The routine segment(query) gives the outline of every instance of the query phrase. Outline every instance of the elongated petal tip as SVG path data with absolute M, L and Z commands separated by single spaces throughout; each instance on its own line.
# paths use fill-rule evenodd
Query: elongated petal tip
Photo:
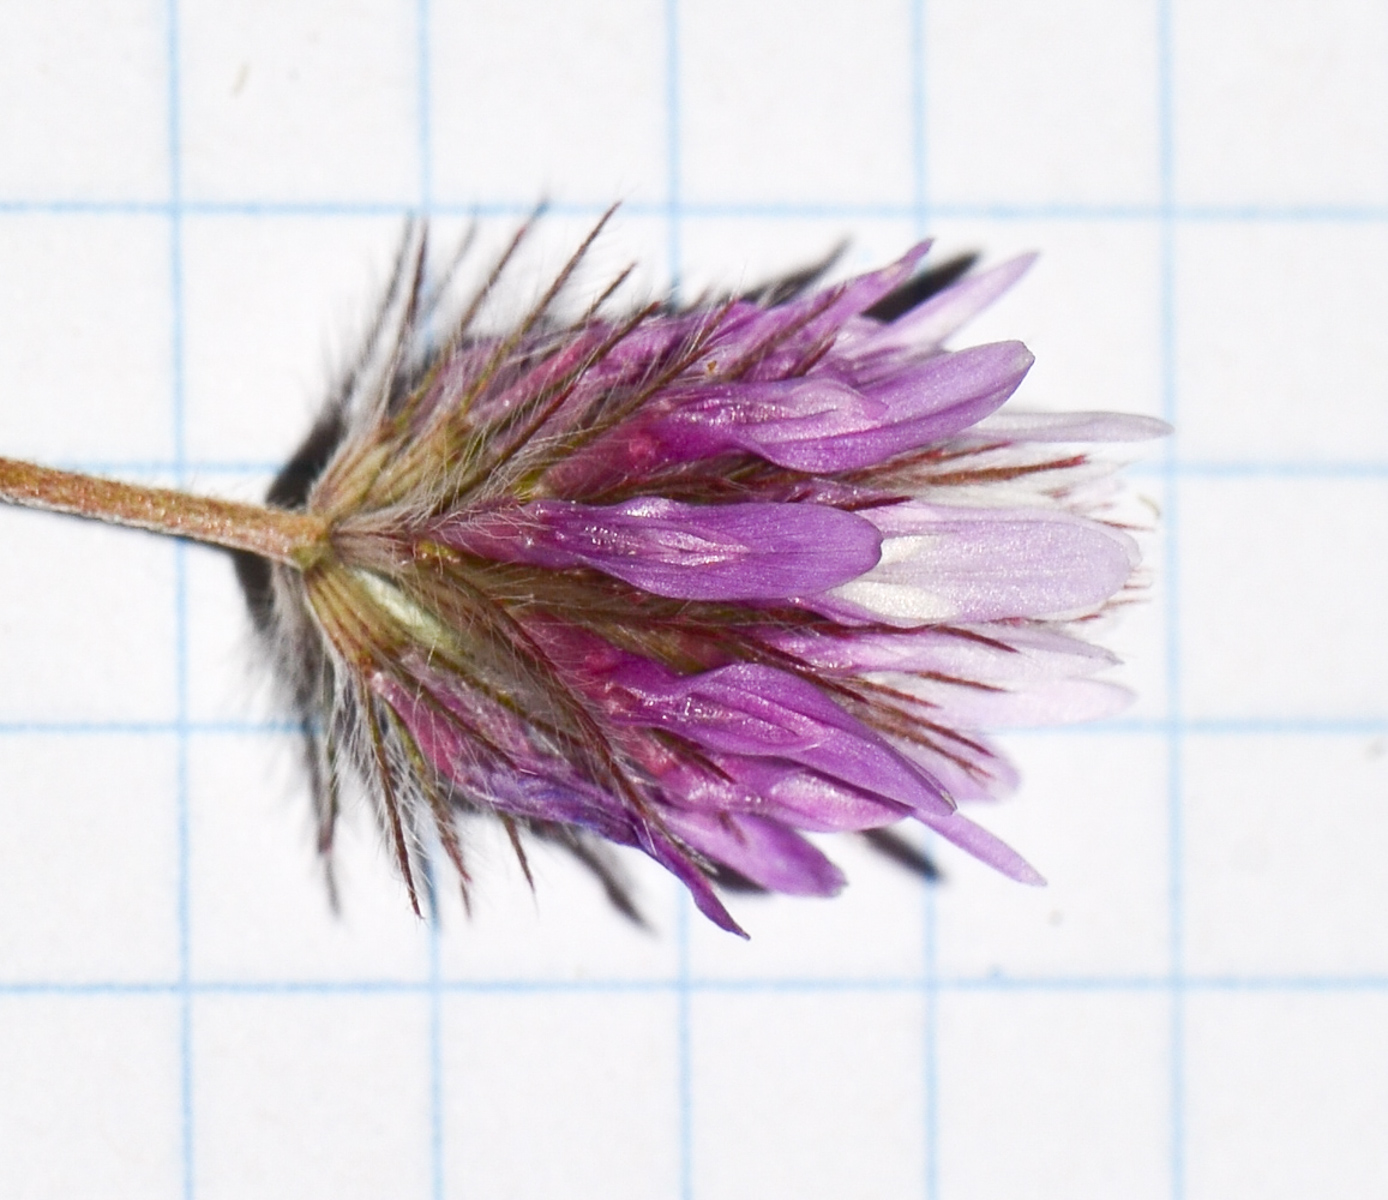
M 1014 285 L 1031 267 L 1039 255 L 1029 252 L 976 275 L 970 275 L 885 327 L 870 345 L 874 353 L 890 349 L 923 351 L 942 344 L 965 324 L 993 303 Z
M 843 874 L 825 855 L 794 831 L 780 824 L 753 815 L 739 814 L 710 815 L 676 811 L 668 815 L 668 823 L 688 844 L 716 861 L 726 864 L 762 887 L 785 894 L 811 896 L 834 896 L 846 883 Z
M 977 859 L 1014 881 L 1031 886 L 1044 887 L 1047 883 L 1044 877 L 1020 855 L 996 836 L 958 813 L 942 818 L 922 817 L 923 822 L 942 836 Z

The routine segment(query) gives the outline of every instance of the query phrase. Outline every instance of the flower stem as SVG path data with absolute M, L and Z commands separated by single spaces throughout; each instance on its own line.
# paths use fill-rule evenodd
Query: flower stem
M 0 500 L 14 504 L 105 521 L 249 552 L 302 569 L 320 558 L 328 542 L 328 524 L 316 515 L 199 496 L 175 490 L 138 485 L 69 472 L 12 459 L 0 458 Z

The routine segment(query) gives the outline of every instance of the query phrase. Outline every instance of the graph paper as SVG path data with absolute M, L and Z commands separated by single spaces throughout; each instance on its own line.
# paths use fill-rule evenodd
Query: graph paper
M 0 509 L 6 578 L 0 604 L 0 1194 L 18 1197 L 825 1198 L 1222 1200 L 1384 1196 L 1388 1184 L 1388 322 L 1388 7 L 1379 0 L 857 0 L 582 0 L 578 2 L 55 0 L 0 9 L 0 452 L 250 499 L 296 442 L 385 277 L 406 211 L 503 235 L 542 196 L 553 202 L 543 244 L 565 246 L 615 198 L 626 201 L 599 261 L 642 260 L 651 291 L 754 282 L 848 242 L 842 273 L 881 263 L 927 232 L 947 251 L 1043 252 L 1030 277 L 968 332 L 972 341 L 1022 336 L 1039 357 L 1020 399 L 1037 407 L 1106 408 L 1165 415 L 1179 431 L 1131 471 L 1162 523 L 1147 542 L 1153 589 L 1110 633 L 1137 701 L 1120 719 L 1076 730 L 1017 730 L 1004 740 L 1025 774 L 1019 796 L 979 816 L 1041 867 L 1051 887 L 1024 890 L 937 846 L 944 881 L 928 887 L 846 842 L 831 846 L 852 884 L 838 900 L 738 899 L 748 945 L 708 927 L 657 868 L 630 862 L 652 929 L 626 926 L 575 869 L 537 849 L 535 896 L 490 831 L 468 831 L 480 881 L 471 921 L 444 888 L 437 923 L 415 921 L 364 821 L 349 822 L 342 857 L 343 916 L 332 917 L 317 872 L 295 745 L 270 706 L 228 562 L 219 553 L 36 514 Z

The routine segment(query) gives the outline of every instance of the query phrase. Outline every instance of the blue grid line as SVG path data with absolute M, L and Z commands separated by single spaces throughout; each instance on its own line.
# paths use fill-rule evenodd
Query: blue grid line
M 178 952 L 179 1076 L 181 1122 L 180 1145 L 184 1200 L 193 1200 L 196 1191 L 193 1020 L 193 996 L 191 984 L 190 843 L 188 719 L 189 715 L 187 546 L 180 541 L 172 547 L 175 580 L 176 780 L 175 810 L 177 854 L 176 897 Z M 182 239 L 181 75 L 178 0 L 166 0 L 167 131 L 169 162 L 168 230 L 170 254 L 171 421 L 175 479 L 180 486 L 186 479 L 185 366 Z
M 922 1192 L 925 1200 L 937 1200 L 940 1194 L 938 1020 L 939 999 L 938 976 L 938 918 L 936 889 L 930 881 L 921 881 L 922 931 L 923 1010 L 921 1016 L 921 1078 L 923 1113 Z M 909 11 L 909 41 L 911 92 L 911 158 L 913 197 L 913 233 L 916 238 L 929 237 L 931 218 L 929 175 L 928 75 L 926 0 L 912 0 Z M 930 850 L 935 840 L 927 831 L 926 848 Z
M 428 979 L 266 980 L 193 980 L 186 985 L 180 980 L 0 981 L 0 997 L 139 995 L 294 996 L 427 995 L 436 987 L 447 995 L 510 994 L 671 994 L 678 1000 L 681 994 L 827 994 L 926 993 L 932 990 L 956 993 L 1169 993 L 1174 980 L 1167 974 L 1124 976 L 937 976 L 934 980 L 915 976 L 858 977 L 719 978 L 553 979 L 443 979 L 436 984 Z M 1343 993 L 1388 994 L 1388 974 L 1279 974 L 1266 976 L 1186 975 L 1179 980 L 1182 993 Z
M 427 949 L 428 963 L 427 996 L 427 1066 L 429 1125 L 428 1132 L 431 1200 L 443 1200 L 446 1190 L 445 1123 L 441 945 L 442 930 L 437 884 L 426 862 L 426 880 L 429 905 Z M 416 85 L 418 180 L 420 210 L 427 213 L 432 203 L 433 156 L 432 152 L 431 23 L 430 0 L 416 0 Z
M 675 1014 L 675 1079 L 677 1163 L 677 1185 L 681 1200 L 694 1200 L 694 1090 L 692 1049 L 691 934 L 690 897 L 682 891 L 677 902 L 675 937 L 676 945 Z M 666 198 L 661 212 L 666 222 L 667 250 L 670 295 L 678 297 L 683 269 L 682 252 L 682 80 L 679 0 L 665 0 L 664 9 L 666 62 L 665 69 Z
M 1069 203 L 1007 204 L 988 202 L 936 202 L 929 207 L 933 217 L 950 220 L 1049 221 L 1094 223 L 1109 222 L 1200 224 L 1333 224 L 1374 225 L 1388 222 L 1388 206 L 1147 204 L 1088 205 Z M 914 200 L 902 203 L 682 202 L 678 206 L 681 219 L 756 220 L 912 220 L 919 210 Z M 188 199 L 178 207 L 183 217 L 398 217 L 410 207 L 397 201 L 308 201 L 206 200 Z M 158 201 L 121 201 L 0 199 L 0 215 L 169 216 L 172 204 Z M 534 213 L 534 199 L 519 200 L 433 201 L 426 211 L 441 217 L 526 217 Z M 555 216 L 596 217 L 607 209 L 604 203 L 551 201 L 545 211 Z M 669 201 L 625 200 L 620 211 L 628 216 L 670 218 Z
M 1167 446 L 1167 471 L 1163 516 L 1166 532 L 1164 560 L 1167 712 L 1171 727 L 1167 735 L 1168 939 L 1170 982 L 1168 1039 L 1169 1186 L 1172 1200 L 1183 1200 L 1185 1189 L 1185 1071 L 1184 1000 L 1183 751 L 1179 585 L 1180 476 L 1174 468 L 1177 458 L 1176 434 Z M 1173 81 L 1173 37 L 1171 0 L 1157 0 L 1158 145 L 1161 206 L 1159 265 L 1160 379 L 1163 417 L 1173 428 L 1177 427 L 1175 241 L 1175 125 Z

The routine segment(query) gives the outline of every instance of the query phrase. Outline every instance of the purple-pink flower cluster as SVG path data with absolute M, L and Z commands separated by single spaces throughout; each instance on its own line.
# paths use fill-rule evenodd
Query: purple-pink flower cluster
M 1114 661 L 1075 632 L 1127 588 L 1139 561 L 1133 539 L 1107 517 L 1106 469 L 1082 444 L 1146 439 L 1163 432 L 1158 422 L 1109 414 L 999 414 L 1033 361 L 1018 341 L 948 351 L 946 340 L 1023 273 L 1025 258 L 956 282 L 887 321 L 927 249 L 923 244 L 889 267 L 831 288 L 805 288 L 775 304 L 754 297 L 559 322 L 549 314 L 571 267 L 520 325 L 502 333 L 475 332 L 476 303 L 442 336 L 422 295 L 424 251 L 403 267 L 392 294 L 396 312 L 344 399 L 333 405 L 273 497 L 323 517 L 331 535 L 316 561 L 247 581 L 264 629 L 289 646 L 297 669 L 292 686 L 310 739 L 325 850 L 345 764 L 366 780 L 407 881 L 435 841 L 467 876 L 454 817 L 481 811 L 602 863 L 602 842 L 638 847 L 682 879 L 707 917 L 736 932 L 715 885 L 731 878 L 783 893 L 831 895 L 844 877 L 806 833 L 866 831 L 913 819 L 1016 880 L 1040 882 L 1019 855 L 961 813 L 959 805 L 1006 792 L 1014 775 L 980 731 L 1007 723 L 1109 712 L 1122 693 L 1090 677 Z

